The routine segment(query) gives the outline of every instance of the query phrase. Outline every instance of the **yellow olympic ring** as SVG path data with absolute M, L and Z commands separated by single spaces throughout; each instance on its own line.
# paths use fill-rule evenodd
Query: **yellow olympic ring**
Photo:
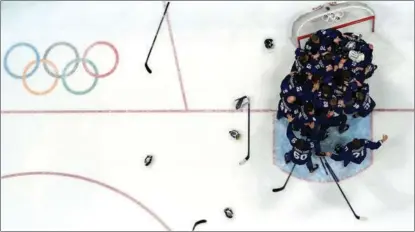
M 24 69 L 22 76 L 22 79 L 23 85 L 26 90 L 34 95 L 38 95 L 39 96 L 48 94 L 55 89 L 58 84 L 59 79 L 58 78 L 54 78 L 53 77 L 54 81 L 51 87 L 43 91 L 37 91 L 30 88 L 27 83 L 27 73 L 30 68 L 35 64 L 37 63 L 37 60 L 33 60 L 32 62 L 28 63 Z M 54 70 L 57 77 L 59 74 L 59 72 L 55 64 L 48 60 L 44 59 L 39 59 L 40 63 L 45 63 L 48 65 L 52 66 L 52 67 Z

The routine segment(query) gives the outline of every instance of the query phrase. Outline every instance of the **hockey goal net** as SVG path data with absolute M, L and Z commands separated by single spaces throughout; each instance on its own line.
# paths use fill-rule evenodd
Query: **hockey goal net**
M 306 41 L 311 35 L 313 33 L 321 29 L 334 28 L 344 32 L 348 32 L 363 33 L 363 27 L 370 28 L 372 32 L 374 32 L 375 26 L 375 12 L 367 4 L 359 2 L 330 2 L 311 9 L 311 11 L 300 16 L 294 21 L 292 29 L 292 41 L 295 46 L 304 46 Z M 359 25 L 359 30 L 355 27 Z

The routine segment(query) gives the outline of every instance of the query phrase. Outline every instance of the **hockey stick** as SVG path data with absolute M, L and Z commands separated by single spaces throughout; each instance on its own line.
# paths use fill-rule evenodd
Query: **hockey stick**
M 323 161 L 321 157 L 319 157 L 321 164 L 323 167 L 325 171 L 326 175 L 328 175 L 328 172 L 326 166 Z
M 205 219 L 201 219 L 203 220 L 200 220 L 196 222 L 195 223 L 193 227 L 192 231 L 194 231 L 196 227 L 200 224 L 207 223 L 207 220 Z
M 154 38 L 150 49 L 147 57 L 145 63 L 145 67 L 148 73 L 152 74 L 152 71 L 148 65 L 148 61 L 149 59 L 153 48 L 156 40 L 158 36 L 160 28 L 161 28 L 162 22 L 163 22 L 169 6 L 170 2 L 168 2 L 165 8 L 165 10 L 162 17 L 157 30 L 156 34 Z
M 248 137 L 247 135 L 248 143 L 247 155 L 243 160 L 239 162 L 239 165 L 242 165 L 246 163 L 250 158 L 250 101 L 248 97 L 247 96 L 243 96 L 243 97 L 236 99 L 237 102 L 235 107 L 237 111 L 238 110 L 244 106 L 246 104 L 243 104 L 244 100 L 247 99 L 248 111 Z
M 339 182 L 339 180 L 329 164 L 328 163 L 324 156 L 323 159 L 325 164 L 335 182 L 347 203 L 349 207 L 353 213 L 356 219 L 360 220 L 361 218 L 360 216 L 356 214 L 349 201 L 342 189 L 338 182 Z M 363 217 L 362 217 L 363 220 L 367 219 Z
M 284 190 L 294 170 L 296 166 L 296 164 L 294 164 L 290 172 L 288 177 L 285 182 L 283 186 L 279 188 L 276 188 L 272 189 L 272 192 L 278 192 Z

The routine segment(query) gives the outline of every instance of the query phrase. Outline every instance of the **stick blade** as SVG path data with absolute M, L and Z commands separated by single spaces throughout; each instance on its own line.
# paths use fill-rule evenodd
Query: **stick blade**
M 152 72 L 152 71 L 149 67 L 147 63 L 145 63 L 145 67 L 148 73 L 151 74 Z
M 272 192 L 278 192 L 282 191 L 285 187 L 284 185 L 284 187 L 276 188 L 272 189 Z
M 244 105 L 242 105 L 244 101 L 244 100 L 248 98 L 247 96 L 242 96 L 244 97 L 241 97 L 235 100 L 236 102 L 236 106 L 234 107 L 238 110 Z
M 361 217 L 359 216 L 355 217 L 361 221 L 368 221 L 368 218 L 363 216 Z
M 248 160 L 244 159 L 238 163 L 240 164 L 238 165 L 244 165 L 247 161 Z
M 194 231 L 196 227 L 200 224 L 207 223 L 207 220 L 205 219 L 201 219 L 203 220 L 200 220 L 196 222 L 195 223 L 192 229 L 192 231 Z

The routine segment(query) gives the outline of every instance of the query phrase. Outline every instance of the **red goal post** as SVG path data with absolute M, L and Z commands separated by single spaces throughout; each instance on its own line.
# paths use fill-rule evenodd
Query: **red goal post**
M 314 8 L 311 11 L 300 16 L 294 21 L 292 28 L 292 41 L 295 46 L 301 46 L 302 40 L 308 38 L 316 31 L 322 29 L 331 28 L 340 29 L 368 21 L 371 21 L 371 31 L 374 32 L 375 28 L 375 12 L 367 4 L 359 2 L 330 2 Z M 356 33 L 361 33 L 361 31 L 356 31 Z

